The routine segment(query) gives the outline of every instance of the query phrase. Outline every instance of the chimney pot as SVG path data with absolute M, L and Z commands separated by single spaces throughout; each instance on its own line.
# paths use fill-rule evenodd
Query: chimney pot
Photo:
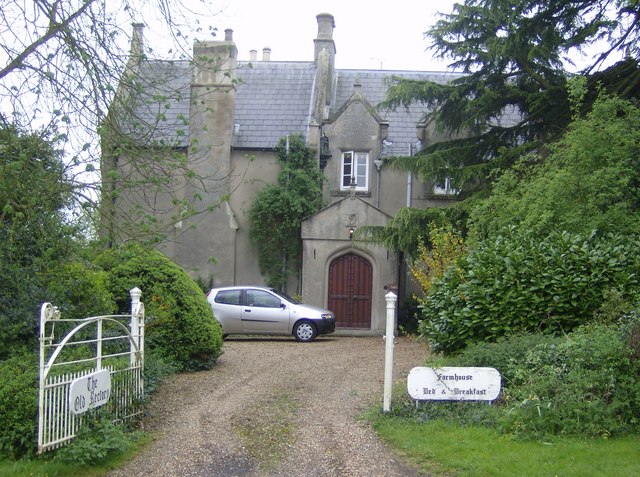
M 250 61 L 252 62 L 256 62 L 257 60 L 257 50 L 253 49 L 251 50 L 250 51 Z
M 234 41 L 233 40 L 233 30 L 231 29 L 225 29 L 225 41 L 230 42 Z
M 267 47 L 263 48 L 263 61 L 270 61 L 271 48 Z
M 317 39 L 327 39 L 331 40 L 333 37 L 333 29 L 335 28 L 335 24 L 333 15 L 326 13 L 321 13 L 316 16 L 317 21 L 318 25 L 318 32 Z

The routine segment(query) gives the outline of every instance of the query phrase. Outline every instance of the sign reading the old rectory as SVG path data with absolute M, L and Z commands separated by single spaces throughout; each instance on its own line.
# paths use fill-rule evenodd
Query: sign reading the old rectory
M 408 393 L 415 400 L 451 400 L 460 401 L 464 400 L 481 401 L 493 401 L 499 396 L 501 385 L 501 377 L 497 369 L 486 367 L 414 367 L 409 373 L 407 384 Z
M 77 415 L 106 404 L 109 399 L 111 391 L 111 376 L 109 370 L 104 369 L 73 380 L 70 386 L 69 397 L 69 404 L 71 412 Z

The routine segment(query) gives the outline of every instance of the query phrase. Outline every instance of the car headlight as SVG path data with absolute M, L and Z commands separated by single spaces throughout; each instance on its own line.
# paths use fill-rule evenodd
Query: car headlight
M 322 315 L 321 313 L 321 318 L 324 319 L 328 319 L 332 318 L 332 315 L 328 313 L 323 313 Z

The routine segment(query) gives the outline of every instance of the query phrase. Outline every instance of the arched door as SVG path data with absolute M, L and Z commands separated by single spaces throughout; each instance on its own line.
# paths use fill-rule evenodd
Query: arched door
M 355 254 L 350 253 L 337 258 L 329 266 L 328 299 L 328 307 L 336 315 L 336 327 L 343 328 L 371 328 L 372 284 L 372 268 L 370 262 Z

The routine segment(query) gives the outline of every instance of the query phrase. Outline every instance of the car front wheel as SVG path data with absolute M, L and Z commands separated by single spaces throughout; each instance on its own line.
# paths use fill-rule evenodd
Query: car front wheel
M 307 321 L 301 321 L 295 325 L 293 332 L 295 339 L 300 342 L 309 342 L 314 340 L 317 334 L 315 326 L 311 323 Z

